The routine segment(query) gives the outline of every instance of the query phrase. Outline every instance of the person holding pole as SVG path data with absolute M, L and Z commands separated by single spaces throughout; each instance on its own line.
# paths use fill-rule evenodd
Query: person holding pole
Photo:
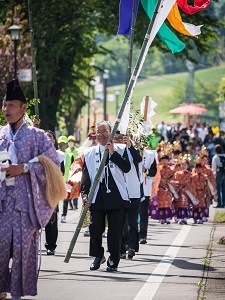
M 95 258 L 89 269 L 92 270 L 96 270 L 100 268 L 101 264 L 105 262 L 104 249 L 102 245 L 102 235 L 105 229 L 105 218 L 107 215 L 108 225 L 107 243 L 110 255 L 107 262 L 107 267 L 106 271 L 111 272 L 117 271 L 117 269 L 120 259 L 120 249 L 126 209 L 130 207 L 130 203 L 125 183 L 124 174 L 130 171 L 131 167 L 126 150 L 125 152 L 123 147 L 121 148 L 109 140 L 111 129 L 110 123 L 106 121 L 102 121 L 96 124 L 96 137 L 99 145 L 87 149 L 84 155 L 84 160 L 83 171 L 81 181 L 81 193 L 84 205 L 88 203 L 88 195 L 105 150 L 109 152 L 102 172 L 94 193 L 94 195 L 90 204 L 91 219 L 90 230 L 90 247 L 89 254 Z
M 126 258 L 126 250 L 128 250 L 127 256 L 129 260 L 135 256 L 135 252 L 139 252 L 139 243 L 138 220 L 138 215 L 139 211 L 140 199 L 144 196 L 143 192 L 143 188 L 141 182 L 139 167 L 139 165 L 142 161 L 142 158 L 140 154 L 138 149 L 134 148 L 130 139 L 128 135 L 122 135 L 118 129 L 115 135 L 113 141 L 118 144 L 126 146 L 124 149 L 126 149 L 131 165 L 131 170 L 127 173 L 125 175 L 126 184 L 128 192 L 129 197 L 131 202 L 131 207 L 126 210 L 126 217 L 124 226 L 123 233 L 121 248 L 120 258 Z
M 153 179 L 157 172 L 157 154 L 155 150 L 152 150 L 148 148 L 144 149 L 143 154 L 142 166 L 143 178 L 143 184 L 144 198 L 141 202 L 139 207 L 140 221 L 140 227 L 139 234 L 140 244 L 146 244 L 147 242 L 147 233 L 148 227 L 149 209 L 150 199 L 152 191 Z

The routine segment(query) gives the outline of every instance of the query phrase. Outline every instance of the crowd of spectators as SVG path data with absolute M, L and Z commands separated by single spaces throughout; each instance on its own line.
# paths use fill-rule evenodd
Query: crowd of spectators
M 181 146 L 183 154 L 187 153 L 191 155 L 192 160 L 191 165 L 193 168 L 194 157 L 198 154 L 201 148 L 204 144 L 207 149 L 209 154 L 208 159 L 211 166 L 212 158 L 215 154 L 215 150 L 214 149 L 215 145 L 220 144 L 225 150 L 225 131 L 216 127 L 211 126 L 205 122 L 192 124 L 188 126 L 185 126 L 180 123 L 178 123 L 171 125 L 162 122 L 152 127 L 152 131 L 157 135 L 161 135 L 161 140 L 163 140 L 167 143 L 171 143 L 171 144 L 175 141 L 180 141 Z

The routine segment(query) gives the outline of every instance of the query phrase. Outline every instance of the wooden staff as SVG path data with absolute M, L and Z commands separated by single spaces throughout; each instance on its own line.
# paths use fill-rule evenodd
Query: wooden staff
M 147 120 L 148 113 L 149 99 L 149 95 L 146 95 L 145 97 L 144 112 L 144 122 L 148 121 Z
M 127 102 L 132 96 L 137 79 L 139 75 L 145 59 L 149 49 L 151 43 L 149 43 L 150 37 L 151 32 L 159 9 L 161 5 L 164 0 L 158 0 L 156 6 L 152 19 L 149 24 L 145 37 L 138 59 L 134 69 L 131 76 L 128 86 L 125 93 L 124 98 L 117 116 L 116 121 L 109 138 L 108 143 L 113 139 L 120 122 Z M 95 177 L 88 196 L 89 203 L 82 209 L 81 216 L 69 246 L 67 253 L 65 257 L 64 262 L 68 263 L 71 256 L 77 239 L 81 229 L 86 214 L 92 201 L 94 194 L 96 188 L 103 170 L 108 154 L 108 150 L 105 150 L 98 170 Z

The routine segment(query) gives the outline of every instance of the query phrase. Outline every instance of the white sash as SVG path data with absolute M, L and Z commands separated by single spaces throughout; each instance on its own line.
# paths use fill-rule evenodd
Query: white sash
M 107 187 L 108 177 L 108 170 L 106 171 L 107 168 L 109 168 L 112 175 L 117 186 L 121 196 L 123 200 L 129 200 L 129 199 L 126 187 L 126 183 L 125 181 L 124 174 L 119 167 L 109 160 L 109 162 L 103 169 L 103 173 L 101 177 L 105 174 L 105 182 Z M 100 164 L 101 155 L 100 154 L 100 145 L 99 145 L 86 149 L 84 156 L 86 164 L 90 178 L 91 182 L 92 185 L 94 180 L 97 171 L 98 171 Z M 124 151 L 125 145 L 119 146 L 115 144 L 114 145 L 114 151 L 118 152 L 121 155 L 121 157 Z M 95 203 L 96 198 L 100 183 L 98 182 L 96 187 L 92 201 L 92 203 Z M 107 190 L 111 192 L 109 189 Z
M 150 169 L 151 166 L 154 161 L 155 158 L 157 162 L 157 154 L 156 150 L 147 150 L 145 149 L 143 153 L 143 165 L 145 168 L 146 169 Z M 144 195 L 147 196 L 151 196 L 152 190 L 152 186 L 154 178 L 149 176 L 145 177 L 143 175 L 143 185 Z

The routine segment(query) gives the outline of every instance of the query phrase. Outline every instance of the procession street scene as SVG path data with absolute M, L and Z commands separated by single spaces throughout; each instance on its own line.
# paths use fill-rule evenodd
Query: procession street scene
M 0 300 L 122 299 L 133 300 L 178 300 L 182 299 L 199 300 L 224 299 L 225 251 L 225 51 L 225 4 L 218 1 L 202 0 L 168 0 L 68 1 L 4 1 L 0 2 L 0 97 L 1 101 L 0 124 Z

